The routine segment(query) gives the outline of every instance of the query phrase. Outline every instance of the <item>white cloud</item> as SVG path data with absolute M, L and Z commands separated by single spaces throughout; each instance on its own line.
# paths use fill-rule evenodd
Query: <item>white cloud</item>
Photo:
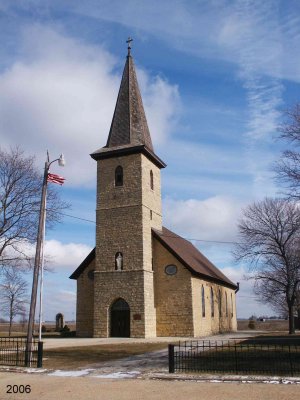
M 181 106 L 178 86 L 169 84 L 166 80 L 159 76 L 152 79 L 142 70 L 138 70 L 139 81 L 141 90 L 143 93 L 143 101 L 147 116 L 147 120 L 151 134 L 152 139 L 155 144 L 160 145 L 166 141 L 179 119 L 179 117 Z
M 37 154 L 39 163 L 43 162 L 48 148 L 52 157 L 65 153 L 67 164 L 63 172 L 68 184 L 83 185 L 95 184 L 95 165 L 89 154 L 106 143 L 121 77 L 115 70 L 119 63 L 103 48 L 85 44 L 77 40 L 66 37 L 59 29 L 48 28 L 40 25 L 35 26 L 24 29 L 23 46 L 18 60 L 0 76 L 0 94 L 1 146 L 8 146 L 17 143 L 31 153 Z M 153 136 L 154 142 L 163 140 L 163 137 L 169 134 L 168 123 L 178 109 L 178 89 L 159 77 L 151 78 L 143 71 L 144 101 L 148 112 L 151 129 L 155 132 Z
M 174 231 L 188 238 L 197 239 L 223 241 L 229 241 L 234 240 L 236 233 L 236 226 L 237 218 L 239 214 L 240 206 L 235 199 L 223 196 L 217 196 L 202 200 L 191 199 L 185 200 L 176 200 L 169 198 L 165 199 L 163 203 L 164 214 L 164 225 Z
M 45 243 L 45 255 L 49 261 L 50 268 L 57 272 L 65 269 L 71 273 L 76 269 L 89 253 L 92 249 L 91 247 L 84 244 L 78 243 L 68 243 L 64 244 L 56 240 L 47 240 Z
M 145 34 L 153 35 L 166 42 L 169 46 L 201 57 L 218 59 L 239 65 L 241 53 L 252 51 L 255 57 L 253 65 L 255 69 L 271 77 L 289 79 L 296 82 L 300 82 L 299 50 L 300 24 L 298 5 L 284 3 L 284 8 L 279 0 L 271 0 L 263 2 L 248 2 L 243 0 L 223 1 L 214 1 L 210 0 L 193 3 L 187 0 L 177 1 L 175 5 L 173 0 L 157 1 L 141 1 L 137 4 L 136 0 L 118 1 L 100 1 L 88 0 L 83 3 L 75 0 L 73 4 L 74 10 L 79 14 L 98 19 L 114 22 L 138 31 L 140 37 L 147 41 Z M 244 41 L 250 32 L 253 39 L 253 47 L 244 49 Z

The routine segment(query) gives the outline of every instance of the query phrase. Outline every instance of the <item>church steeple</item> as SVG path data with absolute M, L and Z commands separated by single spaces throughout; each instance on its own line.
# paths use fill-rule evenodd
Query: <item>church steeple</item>
M 134 62 L 131 53 L 131 38 L 127 40 L 128 46 L 128 53 L 125 64 L 114 113 L 106 146 L 92 153 L 90 156 L 96 160 L 116 156 L 116 152 L 122 154 L 141 152 L 150 158 L 162 169 L 166 166 L 163 161 L 158 158 L 154 152 L 150 132 L 148 126 L 141 96 L 135 70 Z
M 112 122 L 106 147 L 111 148 L 118 146 L 129 145 L 135 146 L 138 145 L 145 145 L 148 149 L 153 151 L 153 147 L 144 109 L 137 79 L 133 59 L 130 53 L 130 46 L 129 49 L 125 65 L 116 105 Z

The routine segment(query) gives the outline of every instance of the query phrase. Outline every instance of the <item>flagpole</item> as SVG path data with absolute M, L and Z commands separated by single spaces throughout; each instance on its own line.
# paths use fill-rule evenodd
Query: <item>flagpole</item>
M 41 268 L 40 287 L 40 299 L 39 318 L 39 342 L 41 342 L 42 338 L 42 329 L 43 309 L 43 291 L 44 271 L 44 255 L 45 235 L 46 215 L 46 203 L 47 199 L 45 199 L 44 218 L 43 236 L 42 241 L 42 253 Z
M 47 152 L 47 159 L 45 163 L 40 207 L 36 249 L 35 259 L 33 273 L 33 277 L 31 297 L 29 315 L 27 335 L 25 355 L 25 365 L 30 367 L 31 363 L 32 354 L 33 336 L 35 315 L 37 295 L 39 272 L 41 265 L 41 260 L 43 240 L 43 234 L 45 223 L 46 198 L 47 190 L 47 183 L 48 175 L 51 164 L 57 161 L 60 166 L 64 166 L 65 162 L 63 154 L 58 158 L 50 162 L 49 157 L 48 150 Z

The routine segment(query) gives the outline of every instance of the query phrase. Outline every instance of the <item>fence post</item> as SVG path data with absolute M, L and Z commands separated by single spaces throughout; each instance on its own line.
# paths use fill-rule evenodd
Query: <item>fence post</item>
M 173 344 L 169 344 L 168 347 L 168 351 L 169 367 L 169 373 L 173 373 L 175 372 L 174 351 L 174 346 Z
M 293 378 L 293 366 L 291 358 L 291 354 L 290 345 L 289 346 L 289 355 L 290 369 L 291 375 Z
M 235 371 L 237 375 L 238 371 L 238 364 L 237 355 L 237 351 L 236 346 L 237 348 L 236 341 L 234 341 L 235 357 Z M 229 343 L 229 347 L 230 349 L 230 345 Z
M 38 351 L 37 364 L 37 368 L 42 368 L 43 352 L 43 342 L 39 341 L 38 344 Z
M 17 338 L 17 346 L 16 361 L 16 366 L 18 366 L 19 360 L 19 342 Z

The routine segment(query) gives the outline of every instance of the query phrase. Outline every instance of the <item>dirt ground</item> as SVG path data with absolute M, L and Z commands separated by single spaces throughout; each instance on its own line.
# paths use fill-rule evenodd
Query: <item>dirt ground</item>
M 68 339 L 45 339 L 45 357 L 47 355 L 44 365 L 47 370 L 30 370 L 26 374 L 24 368 L 19 368 L 19 372 L 7 372 L 6 367 L 0 369 L 0 400 L 17 400 L 21 399 L 38 400 L 128 400 L 153 400 L 157 399 L 168 400 L 253 400 L 290 400 L 299 396 L 300 380 L 286 380 L 282 384 L 272 378 L 263 383 L 256 382 L 246 383 L 251 379 L 238 377 L 239 381 L 232 382 L 232 377 L 221 377 L 226 382 L 221 382 L 218 377 L 206 377 L 204 383 L 202 374 L 192 379 L 188 376 L 168 374 L 168 362 L 166 345 L 170 338 L 145 340 L 119 339 L 112 338 L 106 339 L 83 339 L 72 338 Z M 106 359 L 101 360 L 96 353 L 92 360 L 89 356 L 89 351 L 99 347 L 107 349 L 112 347 L 119 351 L 125 344 L 126 353 L 120 359 L 110 356 Z M 256 335 L 260 332 L 246 331 L 221 335 L 222 339 L 249 337 Z M 46 365 L 55 354 L 55 363 L 58 356 L 65 360 L 65 366 L 57 365 L 50 367 Z M 71 365 L 71 358 L 67 355 L 75 347 L 80 351 L 75 364 Z M 151 347 L 152 352 L 142 354 L 138 354 L 144 345 L 149 352 Z M 30 393 L 21 393 L 26 386 Z M 219 335 L 209 339 L 221 339 Z M 83 361 L 79 363 L 78 357 Z M 132 352 L 131 346 L 135 347 Z M 11 393 L 6 393 L 10 389 Z
M 220 383 L 187 381 L 147 380 L 131 379 L 121 380 L 103 379 L 88 377 L 58 377 L 43 375 L 29 374 L 1 373 L 0 380 L 0 400 L 18 400 L 22 399 L 39 400 L 55 400 L 59 399 L 70 400 L 154 400 L 158 399 L 161 400 L 237 400 L 290 400 L 299 396 L 299 385 L 294 384 L 286 385 L 254 383 Z M 31 392 L 27 394 L 6 394 L 8 385 L 30 385 Z

